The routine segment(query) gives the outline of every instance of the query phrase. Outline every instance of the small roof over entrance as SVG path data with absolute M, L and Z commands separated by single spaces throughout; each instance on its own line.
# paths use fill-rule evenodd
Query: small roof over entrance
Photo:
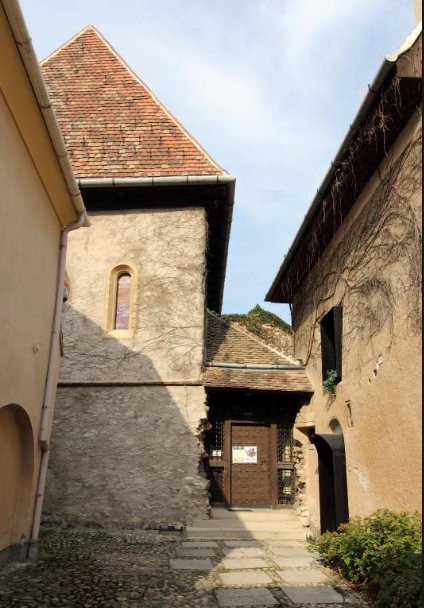
M 241 329 L 214 312 L 208 311 L 206 343 L 206 356 L 205 369 L 203 373 L 203 385 L 208 388 L 245 389 L 272 391 L 313 393 L 313 389 L 305 368 L 289 356 L 273 348 L 248 330 Z

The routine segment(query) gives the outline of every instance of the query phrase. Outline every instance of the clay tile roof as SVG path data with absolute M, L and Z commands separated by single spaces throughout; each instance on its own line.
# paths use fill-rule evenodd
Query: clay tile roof
M 218 368 L 210 367 L 204 371 L 202 379 L 203 385 L 208 388 L 245 389 L 271 391 L 313 393 L 313 388 L 305 370 L 304 369 L 282 370 L 251 370 Z
M 207 325 L 206 354 L 206 361 L 210 362 L 246 364 L 285 365 L 298 365 L 297 361 L 285 354 L 274 349 L 252 333 L 247 330 L 239 328 L 219 315 L 208 310 Z
M 312 386 L 305 369 L 298 362 L 287 355 L 274 349 L 250 332 L 235 326 L 212 311 L 208 311 L 206 343 L 206 366 L 203 373 L 203 384 L 208 387 L 219 388 L 241 388 L 263 390 L 313 392 Z M 236 367 L 244 365 L 249 367 Z
M 72 166 L 77 177 L 141 177 L 193 175 L 216 175 L 225 173 L 187 131 L 160 102 L 94 27 L 88 26 L 41 63 L 41 68 L 69 153 Z

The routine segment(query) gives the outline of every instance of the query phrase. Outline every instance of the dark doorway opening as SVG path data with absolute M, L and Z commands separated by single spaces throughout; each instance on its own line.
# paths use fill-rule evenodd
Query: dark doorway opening
M 330 531 L 335 531 L 341 523 L 346 523 L 349 519 L 345 448 L 343 434 L 317 434 L 312 438 L 318 453 L 319 463 L 320 522 L 321 520 L 321 532 Z

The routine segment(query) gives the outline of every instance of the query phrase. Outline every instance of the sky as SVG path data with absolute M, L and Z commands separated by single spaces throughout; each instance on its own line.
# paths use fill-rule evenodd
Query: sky
M 40 61 L 89 23 L 96 26 L 140 77 L 221 166 L 237 178 L 235 204 L 229 251 L 223 312 L 246 312 L 258 303 L 290 322 L 288 305 L 263 303 L 264 297 L 339 146 L 385 56 L 395 51 L 415 25 L 412 0 L 118 0 L 21 0 L 22 9 Z

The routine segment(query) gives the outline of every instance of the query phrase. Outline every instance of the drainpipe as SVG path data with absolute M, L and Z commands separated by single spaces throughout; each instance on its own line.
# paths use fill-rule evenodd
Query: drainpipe
M 68 233 L 84 225 L 86 218 L 85 211 L 79 215 L 78 220 L 62 229 L 60 242 L 58 275 L 56 289 L 56 298 L 53 319 L 47 372 L 39 433 L 39 444 L 41 451 L 41 457 L 32 525 L 28 551 L 28 558 L 33 559 L 37 558 L 39 532 L 48 465 L 50 449 L 50 423 L 51 415 L 54 405 L 54 398 L 57 381 L 56 372 L 56 363 L 58 358 L 60 325 L 63 303 L 63 295 Z

